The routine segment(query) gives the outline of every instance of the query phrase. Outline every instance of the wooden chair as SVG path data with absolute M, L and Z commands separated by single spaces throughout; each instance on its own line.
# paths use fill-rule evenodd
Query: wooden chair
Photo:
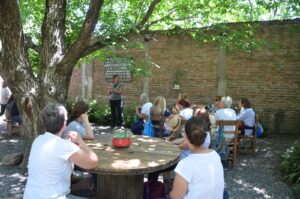
M 158 115 L 150 115 L 150 120 L 153 121 L 158 121 L 158 124 L 157 125 L 153 124 L 153 128 L 158 128 L 159 130 L 159 137 L 162 138 L 163 136 L 164 127 L 164 123 L 166 118 L 164 116 Z
M 240 145 L 238 149 L 238 153 L 248 153 L 255 154 L 256 152 L 256 140 L 257 136 L 256 136 L 257 118 L 254 126 L 252 130 L 252 135 L 250 136 L 243 135 L 239 136 L 239 142 L 243 142 L 248 143 L 250 142 L 250 147 L 243 147 L 242 144 Z M 243 123 L 242 121 L 238 121 L 238 126 L 239 126 Z
M 6 120 L 7 124 L 7 132 L 8 136 L 10 136 L 14 134 L 20 135 L 20 133 L 21 125 L 17 124 L 15 124 L 10 120 Z
M 229 151 L 228 157 L 228 161 L 231 161 L 232 163 L 233 168 L 235 169 L 236 165 L 238 150 L 238 134 L 240 133 L 238 129 L 238 124 L 236 120 L 219 120 L 221 121 L 216 121 L 216 123 L 219 127 L 219 128 L 223 126 L 225 127 L 228 126 L 234 126 L 235 128 L 235 130 L 231 131 L 224 130 L 224 136 L 228 145 Z M 226 138 L 226 137 L 230 135 L 233 135 L 233 138 Z

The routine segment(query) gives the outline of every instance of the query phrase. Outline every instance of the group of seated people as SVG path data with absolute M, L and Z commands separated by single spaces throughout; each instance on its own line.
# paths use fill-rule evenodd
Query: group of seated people
M 149 102 L 149 95 L 142 93 L 141 100 L 143 105 L 136 110 L 139 120 L 132 126 L 131 130 L 137 134 L 142 134 L 143 126 L 147 119 L 151 119 L 151 115 L 163 115 L 166 119 L 164 127 L 169 140 L 171 140 L 182 149 L 181 160 L 175 168 L 175 176 L 172 189 L 169 195 L 172 198 L 223 198 L 224 186 L 224 172 L 220 157 L 215 151 L 209 148 L 211 141 L 211 121 L 209 115 L 213 114 L 216 120 L 242 120 L 244 125 L 243 127 L 245 135 L 251 135 L 251 131 L 255 121 L 255 114 L 248 99 L 244 98 L 240 100 L 240 112 L 237 116 L 235 110 L 231 109 L 232 101 L 231 97 L 217 97 L 215 101 L 215 112 L 202 105 L 191 105 L 186 95 L 181 95 L 177 102 L 170 112 L 166 107 L 166 99 L 162 96 L 156 97 L 153 103 Z M 84 143 L 83 139 L 94 139 L 93 131 L 87 115 L 89 108 L 85 102 L 79 101 L 74 104 L 71 115 L 67 121 L 67 112 L 63 106 L 55 104 L 48 105 L 41 113 L 42 120 L 46 129 L 46 133 L 37 137 L 32 146 L 29 159 L 27 184 L 25 189 L 24 198 L 43 198 L 45 195 L 50 196 L 65 197 L 70 191 L 70 178 L 73 168 L 70 166 L 74 163 L 81 168 L 88 169 L 95 167 L 98 163 L 98 159 L 95 153 Z M 96 176 L 93 176 L 92 184 L 94 189 L 96 181 Z M 59 190 L 53 181 L 60 181 Z M 61 172 L 54 171 L 52 167 L 59 167 Z M 47 173 L 48 178 L 42 177 L 43 173 Z M 47 157 L 40 156 L 41 153 L 48 154 Z M 52 147 L 54 142 L 56 147 Z M 68 198 L 73 198 L 69 194 Z M 151 121 L 154 123 L 160 121 Z
M 223 198 L 224 180 L 223 167 L 219 156 L 214 150 L 210 149 L 211 142 L 213 142 L 213 138 L 211 135 L 211 128 L 217 121 L 226 120 L 238 120 L 243 123 L 239 128 L 245 136 L 252 136 L 255 122 L 255 113 L 251 107 L 250 101 L 246 98 L 242 98 L 239 102 L 239 110 L 232 109 L 232 98 L 228 96 L 221 97 L 217 96 L 213 105 L 208 106 L 202 105 L 192 105 L 189 101 L 186 94 L 180 95 L 171 112 L 166 106 L 166 100 L 162 95 L 155 98 L 153 104 L 149 102 L 149 98 L 144 92 L 141 96 L 142 105 L 141 109 L 137 108 L 136 112 L 140 120 L 133 124 L 131 129 L 134 134 L 143 134 L 143 126 L 149 118 L 153 124 L 159 122 L 151 119 L 153 115 L 160 115 L 165 117 L 164 128 L 164 135 L 171 141 L 176 144 L 182 149 L 181 154 L 181 160 L 175 169 L 175 177 L 171 194 L 171 198 Z M 234 130 L 235 126 L 225 126 L 223 131 L 229 131 Z M 228 134 L 226 139 L 232 139 L 234 135 Z M 159 138 L 158 129 L 155 129 L 155 136 Z M 213 167 L 208 168 L 208 164 Z M 202 181 L 198 179 L 207 179 Z
M 159 115 L 165 117 L 164 128 L 165 126 L 163 136 L 165 137 L 170 136 L 170 139 L 174 139 L 174 133 L 176 139 L 178 135 L 179 136 L 183 136 L 177 131 L 182 131 L 183 126 L 184 122 L 190 119 L 194 115 L 200 115 L 208 121 L 210 125 L 209 128 L 215 126 L 216 121 L 227 120 L 236 120 L 241 122 L 240 128 L 242 135 L 251 136 L 253 135 L 254 126 L 256 117 L 254 111 L 251 107 L 250 101 L 246 98 L 241 98 L 239 102 L 239 107 L 234 109 L 232 107 L 232 98 L 229 96 L 219 97 L 221 96 L 216 96 L 214 104 L 208 106 L 202 105 L 193 105 L 190 103 L 186 94 L 180 94 L 176 103 L 171 111 L 167 108 L 165 99 L 163 96 L 159 96 L 154 99 L 153 104 L 149 102 L 149 98 L 147 94 L 143 93 L 140 97 L 141 102 L 142 106 L 136 108 L 136 114 L 139 120 L 134 123 L 131 127 L 131 131 L 135 134 L 141 135 L 143 132 L 144 126 L 147 120 L 150 119 L 152 124 L 157 128 L 154 127 L 156 137 L 159 137 L 159 130 L 157 127 L 157 124 L 162 121 L 157 121 L 151 118 Z M 177 132 L 171 131 L 167 128 L 170 122 L 174 121 L 170 119 L 175 116 L 179 115 L 181 120 L 180 124 L 176 130 Z M 225 126 L 224 131 L 234 130 L 235 126 Z

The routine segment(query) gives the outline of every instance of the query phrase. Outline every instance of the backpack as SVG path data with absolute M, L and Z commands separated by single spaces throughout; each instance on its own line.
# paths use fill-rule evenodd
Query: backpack
M 150 118 L 149 116 L 145 124 L 144 129 L 143 135 L 149 136 L 151 137 L 155 137 L 155 132 L 153 126 L 151 122 Z
M 227 160 L 229 152 L 228 144 L 227 143 L 224 137 L 224 126 L 222 125 L 221 127 L 220 125 L 216 133 L 215 138 L 213 142 L 212 149 L 214 149 L 219 155 L 222 161 L 223 161 Z
M 155 180 L 151 180 L 144 183 L 144 199 L 163 199 L 164 197 L 164 184 L 162 182 Z

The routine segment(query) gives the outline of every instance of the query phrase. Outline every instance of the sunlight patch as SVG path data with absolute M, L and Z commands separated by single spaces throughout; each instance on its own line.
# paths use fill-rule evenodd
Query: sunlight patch
M 267 194 L 265 189 L 261 189 L 257 187 L 254 187 L 253 190 L 260 194 L 263 194 L 264 198 L 271 198 L 271 196 Z

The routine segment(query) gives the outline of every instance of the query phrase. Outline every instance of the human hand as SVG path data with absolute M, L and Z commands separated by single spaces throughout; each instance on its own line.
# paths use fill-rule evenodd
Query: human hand
M 81 114 L 81 117 L 84 123 L 90 122 L 89 121 L 88 116 L 85 112 L 84 114 Z
M 75 144 L 80 145 L 81 141 L 82 143 L 83 141 L 81 137 L 80 134 L 74 131 L 69 131 L 67 135 L 68 139 L 69 140 Z

